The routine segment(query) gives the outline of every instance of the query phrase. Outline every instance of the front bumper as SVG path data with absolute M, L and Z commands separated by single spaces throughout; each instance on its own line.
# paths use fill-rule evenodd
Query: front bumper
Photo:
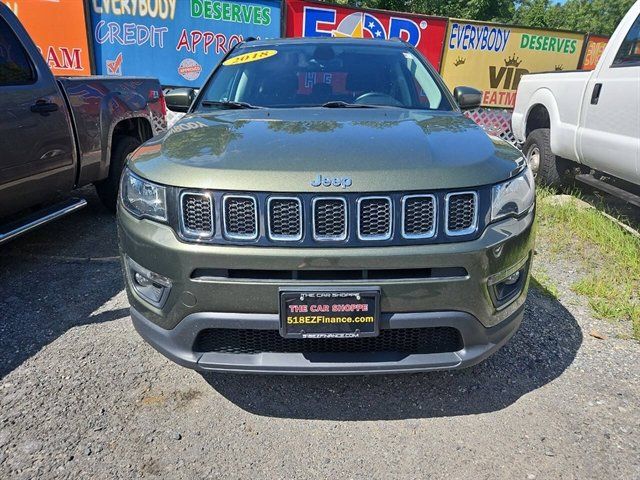
M 172 330 L 165 330 L 145 318 L 134 308 L 130 309 L 134 327 L 144 339 L 165 356 L 180 365 L 202 371 L 274 374 L 325 374 L 406 373 L 423 371 L 466 368 L 484 360 L 506 343 L 517 330 L 524 316 L 522 306 L 496 327 L 486 328 L 473 316 L 462 312 L 435 312 L 383 315 L 381 329 L 453 327 L 460 331 L 465 348 L 455 352 L 423 354 L 358 353 L 274 353 L 268 352 L 249 354 L 206 352 L 194 352 L 193 346 L 199 333 L 207 329 L 226 328 L 237 328 L 263 330 L 276 330 L 280 327 L 278 315 L 231 314 L 204 312 L 189 315 Z
M 158 350 L 181 365 L 203 370 L 272 373 L 295 373 L 328 374 L 405 372 L 466 367 L 483 360 L 507 341 L 520 325 L 528 284 L 526 280 L 519 295 L 504 307 L 496 307 L 489 288 L 490 283 L 513 273 L 514 266 L 526 265 L 528 275 L 534 244 L 534 209 L 520 219 L 510 219 L 488 226 L 478 240 L 458 243 L 393 247 L 309 249 L 223 246 L 190 244 L 179 240 L 170 227 L 146 220 L 138 220 L 120 208 L 118 217 L 119 239 L 122 253 L 138 264 L 171 280 L 171 290 L 161 307 L 150 305 L 133 290 L 127 277 L 127 288 L 134 325 L 140 334 Z M 375 354 L 236 353 L 198 352 L 194 347 L 195 338 L 204 330 L 220 328 L 235 329 L 278 330 L 278 292 L 281 287 L 304 287 L 348 286 L 356 289 L 372 285 L 381 289 L 382 330 L 389 329 L 452 327 L 460 332 L 464 348 L 441 353 L 399 355 Z M 454 268 L 467 270 L 466 276 L 375 280 L 338 280 L 290 281 L 267 279 L 208 278 L 196 275 L 200 270 L 228 268 L 271 271 L 284 270 L 336 271 L 354 269 L 377 269 Z

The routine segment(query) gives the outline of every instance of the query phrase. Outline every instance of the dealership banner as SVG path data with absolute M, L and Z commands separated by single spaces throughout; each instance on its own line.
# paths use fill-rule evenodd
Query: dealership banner
M 91 74 L 91 67 L 84 2 L 80 0 L 0 0 L 7 5 L 17 16 L 35 43 L 55 75 L 76 76 L 85 76 Z
M 590 34 L 587 39 L 583 57 L 580 68 L 583 70 L 594 70 L 596 67 L 610 38 L 607 37 Z
M 276 0 L 227 1 L 211 0 L 90 0 L 92 35 L 97 73 L 108 75 L 132 75 L 157 77 L 163 85 L 200 87 L 221 58 L 234 46 L 248 37 L 263 39 L 281 37 L 281 2 Z
M 528 73 L 550 71 L 577 70 L 584 43 L 584 35 L 572 32 L 528 29 L 504 25 L 451 19 L 449 23 L 441 72 L 444 79 L 451 90 L 458 86 L 470 86 L 483 91 L 482 106 L 514 108 L 517 87 L 522 76 Z
M 286 37 L 340 37 L 388 39 L 399 38 L 413 45 L 427 58 L 436 69 L 440 68 L 443 44 L 447 23 L 444 18 L 413 14 L 375 10 L 347 8 L 331 4 L 298 0 L 286 0 Z

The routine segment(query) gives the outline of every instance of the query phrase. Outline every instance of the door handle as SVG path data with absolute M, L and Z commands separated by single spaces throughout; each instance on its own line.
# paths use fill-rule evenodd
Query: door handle
M 38 113 L 43 115 L 47 115 L 58 110 L 59 108 L 57 104 L 48 102 L 43 100 L 38 100 L 35 104 L 30 107 L 31 112 Z
M 591 99 L 591 103 L 592 105 L 596 105 L 598 104 L 603 85 L 602 83 L 596 83 L 594 87 Z

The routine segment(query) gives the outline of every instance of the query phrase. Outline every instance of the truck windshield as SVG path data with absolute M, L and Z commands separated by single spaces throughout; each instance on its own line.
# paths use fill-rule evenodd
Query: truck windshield
M 305 43 L 295 44 L 275 44 L 271 46 L 247 46 L 239 49 L 223 62 L 206 86 L 196 110 L 203 111 L 215 108 L 286 108 L 301 107 L 352 108 L 391 107 L 428 110 L 452 110 L 452 105 L 432 71 L 409 49 L 392 46 L 314 43 Z

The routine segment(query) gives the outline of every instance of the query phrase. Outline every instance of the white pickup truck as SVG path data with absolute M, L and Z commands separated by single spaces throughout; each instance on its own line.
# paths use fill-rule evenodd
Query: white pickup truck
M 640 198 L 628 193 L 640 185 L 640 1 L 637 1 L 618 26 L 607 46 L 595 70 L 591 72 L 584 71 L 534 74 L 524 76 L 519 84 L 516 103 L 512 118 L 512 128 L 517 139 L 524 144 L 523 150 L 539 183 L 549 185 L 560 185 L 567 174 L 579 173 L 576 178 L 610 193 L 619 195 L 640 206 Z M 614 177 L 616 184 L 623 185 L 624 191 L 602 180 Z

